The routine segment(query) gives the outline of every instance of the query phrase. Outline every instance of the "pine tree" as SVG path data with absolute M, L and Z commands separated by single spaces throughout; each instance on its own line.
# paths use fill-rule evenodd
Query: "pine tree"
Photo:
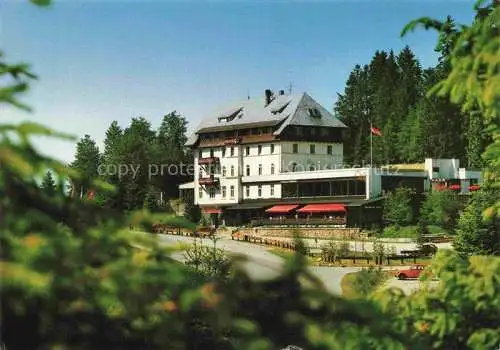
M 163 170 L 153 177 L 153 183 L 156 188 L 164 193 L 166 198 L 178 197 L 178 184 L 189 181 L 192 177 L 186 175 L 186 168 L 180 169 L 181 163 L 185 166 L 192 163 L 192 157 L 189 159 L 184 150 L 187 139 L 186 135 L 188 121 L 183 117 L 174 111 L 164 116 L 161 124 L 158 130 L 154 150 L 155 163 L 161 168 L 163 165 Z M 169 173 L 170 170 L 176 170 L 175 172 Z
M 150 172 L 150 167 L 154 162 L 153 151 L 154 149 L 155 133 L 151 128 L 151 124 L 143 117 L 133 118 L 129 127 L 124 130 L 122 141 L 120 143 L 120 155 L 119 157 L 120 163 L 126 165 L 127 169 L 126 173 L 121 174 L 119 182 L 120 190 L 123 194 L 123 207 L 127 210 L 131 210 L 143 207 L 144 201 L 149 188 Z
M 76 149 L 75 160 L 71 163 L 70 167 L 76 170 L 79 174 L 79 178 L 71 179 L 73 183 L 78 197 L 81 195 L 85 196 L 90 189 L 91 182 L 98 177 L 98 171 L 100 156 L 98 147 L 93 139 L 89 135 L 85 135 L 76 145 Z
M 117 121 L 113 121 L 107 130 L 104 142 L 104 151 L 101 158 L 102 164 L 102 169 L 106 172 L 100 176 L 102 176 L 104 180 L 111 184 L 115 187 L 113 193 L 106 193 L 103 197 L 103 201 L 105 206 L 119 210 L 123 209 L 123 202 L 124 192 L 123 187 L 120 182 L 120 177 L 117 171 L 119 164 L 121 164 L 122 152 L 123 131 Z
M 347 82 L 344 94 L 339 94 L 335 107 L 336 116 L 348 126 L 344 140 L 344 149 L 345 157 L 344 161 L 349 164 L 362 164 L 368 162 L 369 158 L 369 146 L 370 126 L 369 115 L 370 111 L 368 77 L 368 66 L 361 67 L 358 64 L 351 73 Z
M 153 190 L 151 190 L 146 193 L 144 204 L 144 207 L 150 211 L 150 212 L 154 212 L 158 211 L 159 208 L 157 196 Z
M 106 131 L 106 136 L 104 142 L 104 150 L 103 154 L 104 162 L 109 163 L 113 162 L 113 157 L 119 152 L 120 141 L 123 134 L 123 131 L 116 120 L 114 120 Z
M 45 175 L 42 180 L 41 187 L 41 188 L 45 194 L 49 195 L 53 195 L 56 193 L 57 189 L 56 183 L 52 174 L 50 171 L 47 171 Z

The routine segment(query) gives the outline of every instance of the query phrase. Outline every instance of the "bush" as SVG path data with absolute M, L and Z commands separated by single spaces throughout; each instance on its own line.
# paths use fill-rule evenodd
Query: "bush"
M 372 266 L 368 268 L 364 268 L 359 272 L 355 274 L 355 277 L 352 283 L 352 287 L 355 293 L 359 297 L 365 297 L 375 291 L 378 286 L 387 279 L 387 276 L 381 268 L 376 268 Z
M 485 221 L 482 214 L 497 201 L 500 197 L 498 190 L 492 189 L 485 189 L 472 194 L 470 201 L 463 212 L 458 222 L 455 240 L 453 244 L 455 249 L 464 257 L 471 255 L 500 255 L 500 216 L 494 216 Z
M 427 197 L 423 203 L 420 212 L 420 220 L 422 220 L 428 225 L 432 225 L 442 227 L 451 232 L 455 229 L 456 223 L 459 216 L 459 213 L 463 206 L 459 199 L 457 194 L 448 190 L 442 191 L 434 191 L 428 194 Z

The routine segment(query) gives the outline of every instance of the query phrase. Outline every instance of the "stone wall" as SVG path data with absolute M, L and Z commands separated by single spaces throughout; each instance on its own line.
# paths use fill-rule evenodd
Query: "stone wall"
M 293 238 L 296 233 L 300 238 L 337 239 L 360 239 L 360 229 L 356 228 L 317 228 L 264 228 L 246 228 L 238 229 L 237 234 L 243 236 L 247 235 L 249 236 L 281 238 Z

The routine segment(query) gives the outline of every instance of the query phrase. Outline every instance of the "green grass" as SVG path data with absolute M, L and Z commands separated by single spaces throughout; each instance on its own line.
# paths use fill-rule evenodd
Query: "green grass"
M 417 234 L 417 226 L 411 225 L 413 226 L 401 226 L 403 227 L 389 226 L 385 228 L 384 228 L 383 232 L 382 237 L 391 238 L 416 238 Z
M 433 225 L 428 225 L 427 227 L 429 231 L 430 234 L 440 234 L 449 235 L 450 233 L 448 231 L 441 227 Z

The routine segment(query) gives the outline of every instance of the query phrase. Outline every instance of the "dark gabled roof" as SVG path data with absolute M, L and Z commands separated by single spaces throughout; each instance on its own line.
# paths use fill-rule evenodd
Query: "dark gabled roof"
M 186 146 L 192 146 L 197 142 L 199 133 L 239 129 L 254 127 L 273 126 L 280 125 L 273 135 L 280 135 L 283 130 L 289 125 L 319 126 L 345 128 L 346 126 L 338 119 L 306 93 L 298 95 L 278 95 L 266 106 L 264 97 L 240 101 L 221 108 L 213 112 L 208 117 L 204 118 L 194 133 L 188 140 Z M 312 109 L 319 114 L 315 116 L 310 115 Z

